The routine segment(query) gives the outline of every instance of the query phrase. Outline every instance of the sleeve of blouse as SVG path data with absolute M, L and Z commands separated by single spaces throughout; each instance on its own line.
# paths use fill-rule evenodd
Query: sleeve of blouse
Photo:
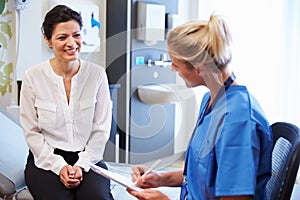
M 62 158 L 61 156 L 58 156 L 53 153 L 53 148 L 48 144 L 46 142 L 43 135 L 39 132 L 41 131 L 38 125 L 38 120 L 37 111 L 35 105 L 35 97 L 33 84 L 28 73 L 25 73 L 22 83 L 20 98 L 20 122 L 23 129 L 23 133 L 26 141 L 29 148 L 33 154 L 35 159 L 35 165 L 40 168 L 47 170 L 51 170 L 58 175 L 61 167 L 67 164 Z
M 85 148 L 85 151 L 79 153 L 79 159 L 75 164 L 81 167 L 86 171 L 90 170 L 89 162 L 96 163 L 103 159 L 103 155 L 105 148 L 105 146 L 108 140 L 110 135 L 112 116 L 112 102 L 110 96 L 108 81 L 106 73 L 104 71 L 101 76 L 96 98 L 97 100 L 94 115 L 94 119 L 93 123 L 92 132 Z

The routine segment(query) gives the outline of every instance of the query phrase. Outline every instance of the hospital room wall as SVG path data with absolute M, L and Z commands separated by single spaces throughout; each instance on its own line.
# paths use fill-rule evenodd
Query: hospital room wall
M 16 68 L 17 76 L 17 80 L 20 81 L 22 80 L 25 70 L 29 67 L 35 64 L 43 61 L 49 58 L 53 55 L 51 51 L 43 39 L 42 33 L 40 28 L 44 18 L 45 13 L 49 10 L 49 0 L 44 0 L 38 1 L 32 0 L 29 7 L 25 9 L 20 12 L 20 32 L 19 55 L 17 64 Z M 100 13 L 99 11 L 101 27 L 100 31 L 101 45 L 103 45 L 99 53 L 85 53 L 81 55 L 82 58 L 87 59 L 91 61 L 99 64 L 105 67 L 106 66 L 105 59 L 105 44 L 104 40 L 106 31 L 106 0 L 91 0 L 99 6 Z M 191 19 L 197 18 L 197 4 L 198 0 L 178 0 L 179 6 L 180 8 L 178 13 L 180 16 L 177 21 L 177 24 L 180 24 Z M 183 137 L 176 140 L 176 144 L 175 144 L 177 151 L 181 151 L 185 149 L 187 141 L 188 135 L 181 135 L 177 137 Z M 10 98 L 5 99 L 0 97 L 1 101 L 0 107 L 5 108 L 10 104 Z M 74 3 L 79 2 L 87 2 L 87 0 L 74 0 Z M 190 116 L 186 116 L 188 120 L 195 120 Z M 182 144 L 177 141 L 186 141 Z M 190 127 L 184 127 L 184 129 L 190 129 Z M 192 105 L 190 109 L 195 109 Z M 17 53 L 12 51 L 13 54 Z M 13 112 L 15 114 L 14 109 Z
M 261 1 L 259 0 L 238 2 L 230 0 L 225 3 L 219 0 L 188 0 L 179 0 L 179 11 L 180 17 L 179 24 L 194 18 L 208 19 L 209 14 L 215 11 L 223 14 L 228 18 L 233 34 L 233 60 L 232 65 L 239 79 L 245 83 L 262 104 L 271 122 L 282 120 L 290 120 L 299 124 L 299 115 L 295 118 L 283 115 L 285 102 L 280 82 L 278 80 L 285 82 L 289 79 L 284 77 L 282 73 L 282 56 L 280 39 L 281 35 L 282 21 L 282 9 L 283 0 L 267 0 Z M 20 13 L 20 30 L 21 28 L 19 55 L 17 70 L 17 79 L 21 80 L 23 76 L 25 69 L 34 64 L 42 61 L 48 58 L 52 55 L 42 38 L 40 27 L 45 13 L 49 8 L 49 0 L 44 0 L 38 1 L 32 0 L 31 5 Z M 105 15 L 106 0 L 92 0 L 100 6 L 100 21 L 103 25 L 100 30 L 100 37 L 105 39 Z M 105 50 L 98 53 L 94 53 L 82 55 L 101 65 L 105 66 Z M 299 105 L 295 111 L 290 108 L 294 106 L 290 105 L 289 110 L 294 113 L 300 113 Z M 1 107 L 9 102 L 3 103 L 3 98 L 1 98 Z M 79 2 L 84 0 L 73 0 Z

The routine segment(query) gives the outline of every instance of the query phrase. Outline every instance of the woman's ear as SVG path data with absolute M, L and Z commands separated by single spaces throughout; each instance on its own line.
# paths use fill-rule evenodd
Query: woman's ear
M 50 39 L 49 41 L 45 35 L 44 34 L 44 39 L 46 43 L 47 43 L 50 48 L 52 48 L 52 43 Z
M 197 63 L 196 66 L 197 71 L 199 75 L 199 76 L 204 77 L 206 73 L 206 69 L 205 65 L 201 63 Z

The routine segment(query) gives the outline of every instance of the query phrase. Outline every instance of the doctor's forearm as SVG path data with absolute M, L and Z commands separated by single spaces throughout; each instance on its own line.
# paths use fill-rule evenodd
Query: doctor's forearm
M 183 181 L 183 170 L 178 170 L 180 171 L 166 172 L 163 173 L 159 176 L 161 176 L 160 181 L 160 185 L 163 186 L 169 186 L 173 187 L 176 186 L 180 186 Z

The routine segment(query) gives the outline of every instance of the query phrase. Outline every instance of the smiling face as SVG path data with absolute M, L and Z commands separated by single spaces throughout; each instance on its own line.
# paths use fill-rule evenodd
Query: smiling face
M 172 62 L 171 66 L 171 70 L 174 71 L 176 71 L 180 77 L 184 79 L 185 82 L 187 87 L 195 87 L 201 85 L 206 85 L 204 81 L 200 72 L 194 67 L 186 62 L 181 61 L 175 58 L 170 54 L 171 62 Z
M 61 60 L 59 61 L 67 62 L 76 60 L 79 56 L 80 51 L 82 43 L 82 40 L 80 26 L 77 21 L 73 20 L 70 20 L 70 21 L 59 23 L 55 26 L 53 30 L 51 39 L 48 40 L 46 37 L 45 39 L 48 44 L 50 48 L 52 48 L 56 58 L 57 59 Z

